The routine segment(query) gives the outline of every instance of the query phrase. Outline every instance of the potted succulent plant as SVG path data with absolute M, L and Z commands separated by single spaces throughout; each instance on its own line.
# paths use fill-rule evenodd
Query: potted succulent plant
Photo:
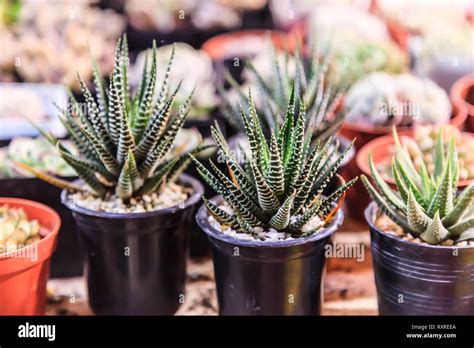
M 239 108 L 241 105 L 249 107 L 244 90 L 248 88 L 257 88 L 260 92 L 255 99 L 257 113 L 261 118 L 262 130 L 265 136 L 270 136 L 271 131 L 282 124 L 282 117 L 285 113 L 292 94 L 300 95 L 304 102 L 308 121 L 305 126 L 313 132 L 316 139 L 324 141 L 338 132 L 343 123 L 345 114 L 338 111 L 346 86 L 342 85 L 332 86 L 327 82 L 327 70 L 329 63 L 328 52 L 321 52 L 314 46 L 310 47 L 304 55 L 298 49 L 291 53 L 278 50 L 277 46 L 271 45 L 254 59 L 248 61 L 244 70 L 246 81 L 241 87 L 229 74 L 226 81 L 234 88 L 226 92 L 222 87 L 220 91 L 223 101 L 222 113 L 231 125 L 240 132 L 235 138 L 229 141 L 231 147 L 238 151 L 241 146 L 244 150 L 250 148 L 243 134 L 244 126 Z M 343 171 L 345 166 L 354 157 L 355 151 L 350 147 L 351 141 L 339 135 L 336 142 L 340 142 L 341 150 L 350 149 L 340 166 L 339 171 L 344 175 Z M 327 192 L 331 192 L 337 182 L 333 181 L 327 186 Z M 300 107 L 296 101 L 296 115 Z
M 474 137 L 471 133 L 460 132 L 456 127 L 449 125 L 442 125 L 438 126 L 422 126 L 399 133 L 394 128 L 393 135 L 389 135 L 378 138 L 371 141 L 362 147 L 358 152 L 356 158 L 356 163 L 358 171 L 368 176 L 372 175 L 368 159 L 369 152 L 377 169 L 380 173 L 384 181 L 395 189 L 396 185 L 391 166 L 391 160 L 393 155 L 398 157 L 403 156 L 407 156 L 414 162 L 416 170 L 421 170 L 422 164 L 426 166 L 428 173 L 433 173 L 435 165 L 436 153 L 445 151 L 444 156 L 447 156 L 448 146 L 449 142 L 444 140 L 453 136 L 456 144 L 459 169 L 459 179 L 457 183 L 458 189 L 462 189 L 474 182 L 474 154 L 471 152 L 474 147 Z M 354 195 L 359 203 L 357 206 L 352 206 L 351 212 L 356 215 L 363 216 L 363 209 L 367 206 L 370 201 L 370 197 L 364 189 L 357 187 L 353 191 L 358 191 Z
M 449 123 L 461 129 L 466 117 L 466 113 L 454 113 L 451 118 L 452 109 L 448 96 L 437 84 L 430 80 L 420 78 L 410 74 L 391 75 L 383 72 L 376 72 L 368 75 L 355 83 L 348 91 L 344 99 L 344 107 L 347 113 L 346 120 L 342 128 L 342 133 L 350 138 L 357 137 L 356 145 L 358 149 L 371 140 L 390 133 L 394 125 L 402 132 L 418 125 L 433 125 Z
M 296 117 L 295 102 L 292 97 L 282 126 L 277 126 L 268 139 L 263 134 L 261 122 L 250 95 L 249 102 L 249 114 L 241 112 L 252 153 L 242 166 L 229 151 L 228 145 L 219 130 L 213 126 L 212 132 L 221 156 L 228 168 L 228 173 L 222 172 L 212 163 L 214 175 L 195 159 L 198 170 L 205 181 L 220 195 L 211 200 L 204 199 L 205 205 L 201 207 L 197 215 L 197 222 L 208 236 L 213 248 L 214 266 L 220 315 L 320 314 L 321 305 L 321 279 L 325 262 L 324 247 L 338 227 L 342 223 L 341 198 L 356 179 L 342 185 L 328 197 L 322 196 L 322 192 L 349 151 L 350 147 L 340 154 L 331 145 L 331 140 L 311 145 L 314 134 L 303 127 L 307 121 L 304 103 L 300 100 L 298 104 L 300 109 Z
M 372 252 L 379 307 L 379 313 L 385 315 L 474 315 L 474 285 L 471 280 L 474 276 L 473 262 L 474 258 L 474 184 L 470 185 L 461 192 L 456 191 L 459 177 L 459 169 L 455 144 L 452 139 L 447 154 L 437 150 L 434 172 L 428 175 L 426 163 L 418 170 L 406 152 L 401 152 L 392 160 L 392 168 L 398 191 L 394 191 L 382 178 L 369 155 L 369 161 L 373 183 L 363 174 L 362 181 L 374 201 L 366 210 L 365 216 L 370 227 Z
M 72 183 L 64 182 L 30 169 L 33 173 L 64 189 L 61 196 L 63 202 L 72 212 L 78 226 L 79 235 L 86 249 L 86 269 L 90 307 L 97 314 L 174 314 L 182 302 L 184 294 L 188 228 L 195 204 L 203 192 L 202 185 L 196 180 L 181 173 L 190 160 L 185 154 L 170 156 L 169 152 L 189 110 L 190 97 L 177 109 L 173 105 L 179 86 L 169 94 L 168 72 L 157 90 L 155 83 L 157 64 L 155 43 L 147 64 L 151 64 L 150 73 L 145 65 L 142 79 L 133 97 L 129 90 L 127 80 L 128 47 L 125 38 L 117 43 L 114 67 L 110 81 L 110 86 L 107 90 L 98 71 L 94 66 L 96 99 L 81 80 L 82 89 L 87 103 L 87 112 L 83 112 L 73 99 L 70 108 L 61 110 L 61 119 L 80 152 L 80 156 L 74 156 L 55 138 L 44 134 L 57 148 L 62 158 L 74 168 L 83 182 Z M 207 146 L 199 146 L 189 152 L 197 154 Z M 174 50 L 167 67 L 169 73 L 173 59 Z
M 58 235 L 57 248 L 51 259 L 50 278 L 82 276 L 83 268 L 83 259 L 81 250 L 78 246 L 78 240 L 75 221 L 70 210 L 61 203 L 60 194 L 61 190 L 37 178 L 22 172 L 15 167 L 14 161 L 19 161 L 39 170 L 43 170 L 60 177 L 65 180 L 70 181 L 77 179 L 77 174 L 57 153 L 54 147 L 44 138 L 15 137 L 6 147 L 0 148 L 0 197 L 13 197 L 27 199 L 44 204 L 52 208 L 61 216 L 61 228 Z M 70 151 L 75 151 L 73 144 L 64 142 Z
M 284 32 L 275 30 L 254 29 L 252 30 L 245 30 L 220 34 L 213 37 L 204 42 L 202 49 L 210 56 L 213 61 L 218 83 L 223 83 L 225 80 L 225 74 L 229 73 L 239 82 L 241 82 L 242 71 L 245 65 L 245 61 L 256 55 L 263 49 L 265 49 L 267 41 L 271 41 L 275 46 L 281 49 L 287 47 L 294 50 L 295 43 L 293 39 Z
M 466 113 L 455 113 L 451 119 L 451 106 L 446 92 L 430 80 L 420 78 L 410 74 L 391 75 L 383 72 L 374 72 L 357 81 L 348 91 L 344 99 L 344 106 L 347 114 L 346 119 L 340 132 L 347 137 L 356 138 L 356 149 L 360 149 L 371 140 L 389 134 L 395 125 L 400 132 L 408 131 L 414 127 L 424 125 L 441 125 L 449 122 L 454 126 L 461 128 L 466 117 Z M 363 205 L 357 204 L 362 196 L 368 200 L 363 184 L 359 183 L 348 193 L 347 200 L 349 205 L 355 207 L 349 211 L 352 217 L 359 220 L 364 220 Z M 347 169 L 351 176 L 360 175 L 361 173 L 355 162 Z
M 48 279 L 50 258 L 55 249 L 57 237 L 61 222 L 58 214 L 50 208 L 40 203 L 18 198 L 0 198 L 0 292 L 3 298 L 0 302 L 0 315 L 40 315 L 44 314 L 46 303 L 46 284 Z

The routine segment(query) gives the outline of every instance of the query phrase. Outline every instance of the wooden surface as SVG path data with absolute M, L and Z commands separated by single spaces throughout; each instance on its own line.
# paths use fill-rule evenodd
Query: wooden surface
M 333 243 L 341 245 L 364 245 L 364 258 L 349 257 L 334 257 L 328 258 L 326 275 L 324 281 L 324 296 L 323 315 L 377 315 L 377 307 L 370 249 L 369 234 L 365 226 L 346 219 L 343 228 L 334 235 Z M 213 273 L 213 267 L 211 258 L 189 259 L 185 302 L 176 315 L 217 315 L 217 303 Z M 87 303 L 87 298 L 84 279 L 80 278 L 54 279 L 49 281 L 48 286 L 50 293 L 47 309 L 47 315 L 92 315 Z

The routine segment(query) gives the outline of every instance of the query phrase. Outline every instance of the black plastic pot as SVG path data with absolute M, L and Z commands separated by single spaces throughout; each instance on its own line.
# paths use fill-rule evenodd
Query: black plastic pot
M 321 314 L 322 296 L 322 279 L 325 263 L 325 246 L 329 241 L 331 236 L 342 222 L 343 214 L 339 210 L 330 226 L 318 233 L 308 237 L 284 241 L 267 242 L 243 240 L 234 238 L 214 229 L 209 223 L 207 209 L 203 205 L 199 210 L 196 218 L 200 227 L 207 235 L 212 245 L 215 276 L 220 315 L 317 315 Z M 217 202 L 220 197 L 215 197 L 212 201 Z
M 142 213 L 107 213 L 90 210 L 78 206 L 68 199 L 67 192 L 63 191 L 61 197 L 63 202 L 72 212 L 78 226 L 79 237 L 85 248 L 86 253 L 85 272 L 87 280 L 89 303 L 94 313 L 101 315 L 173 315 L 184 300 L 188 241 L 191 220 L 194 215 L 195 205 L 204 191 L 202 186 L 197 180 L 186 175 L 182 175 L 179 182 L 193 188 L 194 192 L 183 204 L 158 211 Z
M 380 315 L 474 315 L 474 247 L 470 246 L 462 247 L 435 246 L 410 242 L 384 232 L 374 225 L 373 218 L 377 208 L 372 202 L 365 211 L 365 217 L 370 227 L 372 254 Z
M 83 255 L 76 232 L 76 225 L 70 210 L 61 203 L 61 190 L 37 178 L 5 178 L 0 180 L 0 197 L 11 197 L 27 199 L 42 203 L 52 208 L 60 215 L 61 221 L 61 227 L 58 235 L 57 248 L 51 259 L 50 277 L 54 278 L 73 277 L 82 275 L 83 269 Z M 72 180 L 75 178 L 62 178 L 65 180 Z

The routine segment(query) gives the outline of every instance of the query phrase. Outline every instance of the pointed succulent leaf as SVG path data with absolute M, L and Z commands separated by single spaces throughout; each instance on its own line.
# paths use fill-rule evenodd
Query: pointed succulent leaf
M 439 211 L 440 216 L 443 217 L 447 215 L 453 208 L 454 194 L 452 184 L 452 180 L 451 159 L 447 159 L 447 166 L 445 166 L 443 175 L 440 183 L 438 188 L 435 193 L 432 199 L 427 213 L 431 216 L 437 211 Z
M 401 199 L 395 194 L 389 186 L 380 175 L 373 162 L 371 152 L 368 157 L 371 175 L 374 180 L 375 185 L 381 195 L 385 197 L 389 203 L 395 207 L 400 210 L 404 209 L 405 205 Z
M 202 198 L 207 209 L 214 218 L 221 224 L 235 228 L 239 226 L 239 224 L 236 218 L 232 215 L 223 210 L 210 201 L 208 200 L 204 197 L 202 197 Z
M 272 214 L 278 210 L 280 203 L 278 199 L 264 178 L 255 162 L 251 163 L 253 175 L 254 176 L 258 194 L 259 203 L 265 213 Z
M 426 214 L 416 200 L 411 190 L 409 192 L 406 211 L 407 211 L 407 218 L 408 224 L 412 230 L 412 234 L 418 235 L 426 230 L 428 226 L 432 223 L 432 219 L 428 216 Z
M 470 207 L 474 205 L 474 183 L 463 190 L 453 208 L 449 212 L 448 214 L 443 217 L 442 221 L 445 226 L 451 226 L 455 224 L 462 218 L 466 211 L 470 210 Z
M 449 238 L 450 232 L 444 227 L 440 218 L 440 214 L 437 210 L 432 221 L 428 226 L 426 230 L 421 234 L 420 233 L 420 238 L 424 241 L 430 244 L 439 244 Z
M 470 230 L 474 229 L 474 217 L 471 217 L 467 219 L 459 222 L 454 225 L 449 227 L 448 230 L 453 236 L 458 236 L 467 231 Z
M 384 199 L 372 185 L 365 175 L 361 175 L 361 180 L 369 194 L 374 201 L 382 212 L 383 212 L 405 231 L 412 232 L 412 230 L 407 223 L 407 219 L 403 212 L 398 211 L 388 204 Z
M 285 186 L 284 177 L 284 170 L 282 160 L 279 152 L 276 138 L 272 131 L 271 135 L 270 160 L 266 180 L 273 191 L 280 200 L 284 193 Z
M 283 230 L 289 225 L 291 213 L 291 208 L 293 201 L 295 197 L 295 192 L 288 196 L 275 214 L 274 214 L 269 223 L 270 226 L 277 230 Z

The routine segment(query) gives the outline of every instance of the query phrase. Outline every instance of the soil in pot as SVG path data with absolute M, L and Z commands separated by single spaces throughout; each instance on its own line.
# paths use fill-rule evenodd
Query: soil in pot
M 199 210 L 196 218 L 199 225 L 208 237 L 212 245 L 215 276 L 220 315 L 317 315 L 321 313 L 322 297 L 322 279 L 325 263 L 325 246 L 343 220 L 342 212 L 338 211 L 334 219 L 329 226 L 310 236 L 298 238 L 288 238 L 284 233 L 278 234 L 275 230 L 267 233 L 262 232 L 262 238 L 271 238 L 272 240 L 265 240 L 245 239 L 230 232 L 224 233 L 216 228 L 211 222 L 206 207 L 202 206 Z M 213 202 L 218 202 L 220 198 L 214 198 Z
M 2 233 L 0 240 L 0 292 L 2 299 L 0 303 L 0 315 L 41 315 L 45 313 L 46 297 L 46 286 L 49 275 L 50 258 L 56 246 L 57 237 L 61 222 L 58 214 L 50 208 L 42 204 L 24 199 L 12 198 L 0 198 L 0 210 L 8 206 L 10 212 L 15 211 L 16 226 L 13 230 L 10 224 L 12 223 L 11 216 L 7 217 L 3 211 L 0 215 L 0 226 Z M 25 216 L 19 217 L 20 211 L 24 212 Z
M 452 246 L 448 239 L 443 246 L 435 246 L 424 243 L 396 228 L 385 220 L 376 219 L 377 209 L 373 202 L 366 210 L 365 216 L 370 228 L 372 253 L 379 308 L 379 314 L 384 315 L 474 315 L 474 309 L 474 245 L 465 242 L 456 246 Z
M 131 207 L 110 208 L 113 212 L 94 210 L 82 207 L 71 199 L 65 190 L 62 194 L 62 201 L 72 212 L 78 226 L 79 236 L 86 252 L 85 270 L 90 305 L 94 313 L 101 315 L 173 315 L 185 300 L 186 257 L 188 250 L 188 242 L 191 220 L 194 215 L 194 206 L 203 193 L 202 185 L 196 180 L 186 175 L 182 175 L 179 180 L 180 184 L 190 191 L 185 200 L 162 209 L 155 210 L 156 201 L 164 197 L 143 197 L 137 201 L 136 205 L 142 204 L 144 212 L 130 212 Z

